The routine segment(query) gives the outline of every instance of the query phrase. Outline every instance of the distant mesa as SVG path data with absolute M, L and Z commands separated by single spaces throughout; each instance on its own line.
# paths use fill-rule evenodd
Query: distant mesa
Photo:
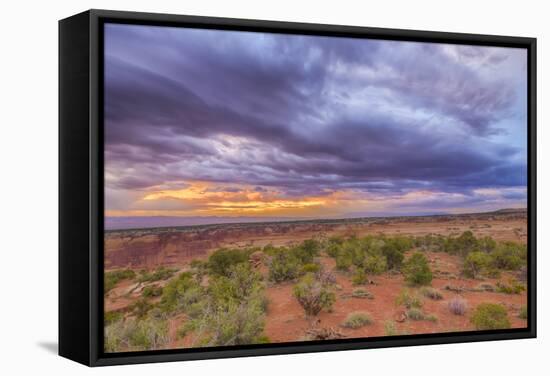
M 138 216 L 134 217 L 105 217 L 105 230 L 118 230 L 144 228 L 167 227 L 192 226 L 198 225 L 221 224 L 244 223 L 277 222 L 295 220 L 300 220 L 305 218 L 277 217 L 276 218 L 270 217 L 222 217 L 216 216 L 202 217 L 198 216 L 190 217 L 164 216 Z
M 406 214 L 396 213 L 392 214 L 384 213 L 371 213 L 367 215 L 360 213 L 364 215 L 355 214 L 347 216 L 344 218 L 318 218 L 296 217 L 254 217 L 244 216 L 232 217 L 210 216 L 193 216 L 189 217 L 167 216 L 131 216 L 105 217 L 105 230 L 123 230 L 152 228 L 193 226 L 223 224 L 267 223 L 270 222 L 284 222 L 330 220 L 357 220 L 364 218 L 416 217 L 449 216 L 460 215 L 462 214 L 438 213 L 424 213 Z M 488 212 L 483 212 L 463 213 L 466 214 L 504 214 L 525 213 L 527 208 L 505 208 Z

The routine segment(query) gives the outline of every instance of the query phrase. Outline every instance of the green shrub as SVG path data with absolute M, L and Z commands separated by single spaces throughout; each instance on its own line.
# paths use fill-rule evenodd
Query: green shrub
M 403 264 L 402 271 L 407 282 L 412 285 L 429 285 L 432 280 L 432 273 L 429 266 L 427 258 L 423 254 L 419 253 L 415 253 Z
M 307 316 L 315 316 L 323 309 L 327 310 L 330 309 L 335 301 L 335 294 L 326 288 L 323 284 L 316 280 L 312 274 L 306 274 L 298 284 L 293 288 L 294 295 L 304 310 Z
M 163 291 L 162 287 L 158 286 L 146 286 L 142 291 L 142 296 L 145 297 L 157 297 L 162 295 L 162 291 Z
M 477 306 L 470 320 L 475 325 L 476 329 L 481 330 L 508 329 L 511 325 L 508 317 L 506 308 L 500 304 L 482 303 Z
M 147 299 L 143 298 L 139 298 L 139 299 L 129 306 L 129 308 L 132 313 L 133 314 L 139 318 L 142 318 L 147 315 L 150 310 L 154 308 L 154 305 L 148 302 Z
M 512 242 L 505 242 L 497 245 L 496 249 L 491 253 L 491 262 L 492 266 L 498 269 L 507 270 L 517 270 L 526 264 L 527 251 L 525 246 L 516 244 Z
M 459 237 L 455 238 L 447 238 L 445 241 L 444 250 L 448 253 L 452 254 L 456 254 L 460 256 L 465 257 L 472 251 L 477 248 L 478 244 L 477 240 L 471 231 L 464 231 Z
M 407 310 L 406 315 L 409 319 L 416 321 L 424 320 L 425 318 L 425 316 L 421 310 L 417 308 L 411 308 Z
M 219 302 L 221 301 L 226 302 L 230 300 L 234 300 L 238 302 L 245 300 L 249 297 L 259 295 L 263 290 L 262 278 L 259 273 L 251 269 L 248 264 L 239 264 L 234 266 L 230 269 L 228 277 L 215 277 L 211 279 L 208 288 L 208 294 L 214 299 Z
M 419 291 L 423 294 L 422 295 L 433 300 L 441 300 L 443 299 L 443 295 L 437 290 L 433 288 L 429 287 L 424 287 Z
M 122 312 L 118 311 L 108 311 L 104 313 L 104 326 L 107 326 L 117 321 L 121 320 L 124 316 Z
M 135 319 L 125 321 L 121 320 L 111 324 L 105 327 L 105 343 L 104 348 L 106 352 L 139 351 L 162 349 L 169 343 L 168 326 L 166 320 L 159 320 L 149 317 L 140 321 Z
M 336 262 L 336 269 L 342 271 L 348 271 L 354 262 L 350 253 L 345 251 L 340 251 L 336 256 L 335 260 Z
M 150 350 L 163 348 L 169 341 L 167 321 L 160 321 L 150 318 L 146 319 L 137 321 L 136 325 L 130 333 L 129 340 L 130 345 L 136 350 Z
M 396 296 L 395 304 L 399 306 L 403 306 L 407 308 L 407 309 L 414 308 L 421 308 L 423 304 L 422 300 L 417 294 L 413 294 L 410 290 L 406 289 L 403 289 L 397 297 Z
M 208 262 L 206 261 L 201 260 L 197 259 L 193 259 L 190 263 L 190 266 L 192 273 L 196 274 L 199 278 L 200 280 L 208 271 Z
M 478 240 L 478 244 L 477 245 L 478 249 L 486 253 L 490 253 L 495 249 L 497 244 L 496 243 L 491 237 L 487 236 L 484 237 Z
M 427 321 L 433 322 L 437 322 L 438 321 L 438 317 L 437 316 L 433 314 L 428 314 L 430 315 L 425 315 L 425 318 L 423 318 Z
M 351 312 L 346 318 L 342 325 L 344 327 L 352 329 L 356 329 L 364 326 L 372 324 L 372 320 L 369 314 L 365 312 Z
M 302 273 L 316 273 L 320 271 L 322 265 L 313 263 L 307 263 L 309 264 L 304 264 L 302 267 Z
M 341 243 L 331 242 L 329 239 L 329 243 L 326 249 L 326 253 L 329 257 L 336 258 L 339 253 L 341 250 Z
M 366 290 L 361 288 L 358 288 L 353 290 L 351 295 L 353 298 L 366 299 L 374 299 L 374 297 L 371 293 Z
M 387 263 L 387 269 L 400 269 L 404 260 L 404 256 L 403 252 L 395 248 L 393 244 L 386 244 L 382 249 L 383 255 L 385 256 Z
M 225 276 L 227 277 L 232 266 L 242 263 L 248 263 L 251 252 L 250 250 L 228 249 L 219 249 L 214 252 L 209 256 L 208 261 L 208 267 L 210 274 L 214 275 Z
M 169 279 L 174 275 L 177 270 L 172 268 L 166 268 L 162 266 L 151 272 L 144 270 L 140 271 L 140 275 L 138 277 L 138 281 L 143 283 L 144 282 L 152 282 Z
M 192 305 L 198 302 L 204 294 L 201 287 L 189 272 L 183 272 L 175 278 L 168 282 L 163 288 L 160 303 L 160 307 L 164 312 L 175 313 L 185 311 Z
M 268 264 L 269 270 L 269 280 L 276 282 L 280 282 L 288 280 L 294 280 L 301 274 L 302 268 L 299 260 L 290 252 L 286 249 L 282 248 L 274 252 L 272 257 Z
M 477 278 L 489 265 L 491 261 L 491 257 L 486 253 L 478 251 L 474 251 L 469 253 L 466 257 L 464 261 L 463 268 L 463 274 L 470 278 Z
M 300 261 L 301 263 L 305 264 L 313 262 L 314 258 L 318 256 L 320 251 L 320 244 L 318 241 L 311 239 L 306 240 L 298 247 L 292 248 L 295 255 Z
M 188 333 L 190 333 L 194 328 L 193 323 L 190 321 L 188 321 L 179 327 L 176 334 L 179 339 L 186 337 Z
M 252 298 L 240 302 L 232 300 L 223 303 L 214 301 L 207 305 L 201 317 L 194 322 L 193 329 L 199 329 L 204 328 L 204 332 L 197 338 L 198 346 L 229 346 L 259 343 L 265 343 L 265 337 L 263 333 L 265 323 L 265 316 L 261 306 L 261 302 L 258 299 Z
M 193 313 L 189 326 L 189 330 L 196 330 L 197 336 L 196 342 L 200 346 L 223 346 L 262 343 L 266 340 L 263 331 L 268 301 L 264 294 L 264 288 L 261 275 L 250 268 L 248 264 L 241 263 L 232 266 L 228 272 L 228 276 L 215 276 L 210 280 L 207 293 L 199 305 L 197 311 Z
M 528 318 L 528 309 L 526 305 L 522 306 L 518 315 L 518 316 L 520 319 L 527 320 Z
M 128 269 L 123 270 L 118 270 L 104 273 L 104 293 L 108 292 L 116 286 L 120 281 L 135 278 L 135 271 Z
M 369 274 L 373 274 L 375 275 L 380 274 L 387 270 L 387 265 L 386 258 L 381 255 L 374 255 L 374 254 L 366 257 L 364 264 L 365 272 Z
M 501 271 L 498 269 L 492 266 L 490 266 L 485 270 L 484 275 L 489 278 L 500 278 L 501 276 Z
M 497 282 L 496 287 L 496 291 L 501 293 L 510 294 L 519 294 L 523 291 L 525 290 L 525 286 L 523 284 L 519 283 L 515 280 L 510 280 L 508 284 L 500 282 L 501 281 Z
M 363 285 L 367 283 L 368 282 L 368 278 L 367 275 L 363 269 L 359 269 L 357 270 L 356 270 L 352 278 L 352 284 L 355 285 Z

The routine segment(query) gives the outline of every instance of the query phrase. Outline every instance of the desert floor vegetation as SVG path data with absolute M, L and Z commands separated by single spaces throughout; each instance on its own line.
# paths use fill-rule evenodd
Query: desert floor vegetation
M 502 329 L 524 325 L 527 317 L 525 281 L 517 277 L 526 266 L 526 249 L 524 245 L 507 241 L 496 241 L 488 236 L 476 237 L 470 230 L 454 235 L 427 235 L 417 236 L 395 235 L 339 236 L 312 238 L 289 244 L 219 248 L 204 258 L 195 258 L 179 266 L 160 266 L 150 269 L 121 268 L 104 273 L 104 289 L 106 308 L 104 318 L 105 350 L 109 352 L 134 351 L 182 347 L 223 346 L 320 339 L 400 335 L 437 331 Z M 509 306 L 498 303 L 506 299 L 511 302 Z

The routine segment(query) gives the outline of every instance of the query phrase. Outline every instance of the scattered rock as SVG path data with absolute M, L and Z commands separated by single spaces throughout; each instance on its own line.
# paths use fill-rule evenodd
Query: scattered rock
M 407 320 L 407 316 L 405 311 L 398 311 L 394 316 L 394 320 L 397 322 L 401 323 Z
M 306 335 L 309 340 L 325 340 L 345 338 L 346 337 L 339 329 L 332 327 L 326 328 L 311 328 L 306 331 Z

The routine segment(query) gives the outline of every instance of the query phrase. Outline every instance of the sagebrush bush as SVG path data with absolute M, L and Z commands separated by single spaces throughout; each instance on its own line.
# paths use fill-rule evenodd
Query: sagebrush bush
M 396 296 L 395 304 L 399 306 L 403 306 L 408 309 L 413 308 L 421 308 L 423 304 L 422 299 L 416 294 L 412 292 L 408 289 L 403 289 L 397 297 Z
M 136 317 L 141 318 L 145 316 L 149 313 L 149 311 L 155 307 L 155 305 L 151 304 L 147 299 L 143 298 L 139 298 L 139 299 L 129 306 L 129 309 L 133 315 L 138 316 Z
M 402 265 L 404 258 L 404 252 L 398 249 L 391 243 L 386 243 L 384 247 L 382 248 L 382 252 L 386 259 L 388 269 L 400 269 Z
M 334 258 L 336 258 L 340 251 L 341 251 L 341 247 L 342 243 L 334 242 L 329 239 L 329 243 L 326 248 L 325 251 L 328 256 Z
M 509 320 L 506 308 L 500 304 L 486 303 L 482 303 L 477 306 L 470 320 L 478 330 L 483 330 L 506 329 L 510 328 L 511 324 Z
M 353 285 L 363 285 L 367 283 L 368 282 L 368 278 L 367 275 L 363 269 L 357 269 L 351 279 Z
M 449 311 L 455 315 L 463 315 L 466 313 L 467 309 L 467 301 L 459 297 L 455 297 L 457 298 L 452 298 L 448 303 L 448 305 Z
M 277 283 L 289 280 L 293 280 L 299 277 L 302 271 L 302 266 L 299 260 L 287 249 L 281 248 L 274 251 L 270 260 L 268 263 L 269 271 L 269 280 Z
M 184 272 L 168 282 L 163 288 L 160 303 L 160 307 L 164 312 L 173 313 L 185 312 L 189 307 L 200 300 L 204 293 L 202 288 L 189 272 Z
M 302 273 L 316 273 L 321 270 L 321 266 L 320 264 L 312 263 L 307 263 L 309 264 L 304 264 L 302 267 Z
M 366 273 L 371 274 L 377 275 L 382 273 L 387 270 L 387 264 L 386 257 L 382 255 L 378 254 L 371 254 L 366 257 L 364 263 L 364 269 Z
M 315 316 L 323 309 L 327 310 L 330 309 L 335 301 L 335 294 L 317 280 L 315 279 L 313 274 L 306 274 L 298 284 L 293 288 L 294 295 L 304 310 L 307 316 Z
M 320 244 L 317 240 L 311 239 L 307 239 L 299 246 L 292 249 L 292 250 L 295 255 L 300 261 L 300 262 L 304 264 L 308 264 L 312 263 L 315 257 L 319 255 L 321 249 Z
M 141 351 L 162 349 L 169 343 L 168 326 L 166 320 L 159 320 L 149 317 L 141 320 L 134 319 L 118 321 L 105 327 L 104 336 L 105 334 L 105 341 L 104 348 L 106 352 Z
M 473 278 L 478 278 L 484 270 L 485 271 L 490 264 L 492 258 L 486 253 L 477 251 L 469 252 L 464 261 L 463 268 L 463 274 L 468 277 Z
M 240 302 L 233 299 L 226 301 L 211 300 L 206 306 L 201 316 L 193 322 L 192 329 L 201 334 L 196 340 L 198 346 L 229 346 L 260 343 L 264 343 L 265 338 L 263 334 L 265 322 L 265 316 L 262 306 L 262 302 L 256 297 L 251 297 Z
M 224 301 L 233 300 L 240 302 L 252 296 L 262 294 L 264 287 L 261 274 L 251 269 L 248 264 L 240 264 L 232 267 L 228 272 L 228 277 L 221 276 L 212 278 L 209 283 L 207 294 L 218 301 Z
M 424 287 L 420 290 L 422 294 L 422 295 L 433 300 L 441 300 L 443 299 L 443 295 L 437 290 L 433 288 L 429 287 Z
M 343 251 L 342 251 L 337 254 L 335 259 L 336 263 L 336 269 L 342 271 L 348 271 L 352 265 L 352 257 L 350 253 Z
M 162 295 L 162 291 L 163 291 L 162 287 L 158 286 L 147 286 L 143 288 L 142 292 L 142 296 L 145 297 L 157 297 Z
M 104 314 L 104 326 L 107 326 L 117 321 L 121 320 L 124 316 L 122 312 L 118 311 L 106 311 Z
M 208 269 L 211 274 L 214 275 L 228 276 L 229 271 L 231 267 L 237 264 L 244 263 L 248 263 L 250 254 L 252 253 L 252 250 L 228 249 L 218 249 L 209 256 L 208 261 Z
M 335 275 L 329 271 L 325 270 L 322 267 L 320 270 L 315 273 L 315 278 L 324 285 L 326 286 L 330 286 L 336 284 L 337 281 Z
M 519 294 L 526 289 L 524 285 L 520 283 L 519 283 L 515 280 L 511 280 L 507 283 L 504 283 L 499 281 L 496 285 L 496 291 L 501 293 L 510 294 Z
M 373 321 L 370 316 L 368 312 L 351 312 L 346 318 L 342 324 L 342 326 L 347 328 L 356 329 L 368 325 L 372 324 Z
M 247 263 L 238 263 L 230 267 L 225 276 L 221 275 L 212 276 L 201 300 L 185 311 L 191 319 L 187 325 L 187 330 L 194 330 L 196 346 L 223 346 L 262 343 L 266 340 L 263 331 L 268 301 L 264 293 L 265 286 L 261 275 L 250 267 Z
M 420 309 L 416 308 L 411 308 L 406 311 L 406 315 L 408 319 L 416 321 L 423 320 L 424 320 L 425 316 L 423 312 Z
M 444 249 L 447 253 L 454 254 L 464 257 L 476 248 L 478 244 L 477 240 L 471 231 L 464 231 L 458 238 L 449 237 L 445 239 Z
M 497 269 L 510 270 L 517 270 L 526 264 L 527 252 L 526 247 L 512 242 L 505 242 L 497 245 L 495 249 L 491 254 L 491 265 Z
M 405 261 L 402 268 L 402 272 L 407 282 L 412 285 L 429 285 L 432 280 L 432 273 L 429 266 L 428 259 L 423 254 L 419 253 L 414 253 L 409 259 Z

